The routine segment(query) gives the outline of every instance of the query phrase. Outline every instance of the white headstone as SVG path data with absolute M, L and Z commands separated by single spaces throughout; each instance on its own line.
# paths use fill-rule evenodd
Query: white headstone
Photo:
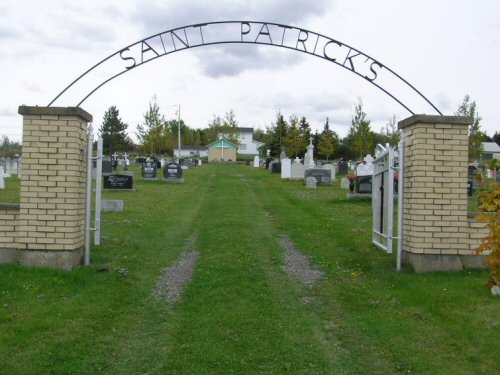
M 254 157 L 253 166 L 254 168 L 258 168 L 260 165 L 260 159 L 258 155 L 255 155 Z
M 309 188 L 316 189 L 317 181 L 315 177 L 307 177 L 306 180 L 306 188 Z
M 306 169 L 315 168 L 314 157 L 314 145 L 312 144 L 313 138 L 311 135 L 310 139 L 310 143 L 307 147 L 307 151 L 304 158 L 304 165 Z
M 5 189 L 5 184 L 4 179 L 6 176 L 4 172 L 4 166 L 2 165 L 0 165 L 0 189 Z
M 200 159 L 198 159 L 198 166 L 202 166 L 202 160 Z
M 373 175 L 374 168 L 373 161 L 374 161 L 373 157 L 370 156 L 372 155 L 367 155 L 364 159 L 363 163 L 358 165 L 356 171 L 356 175 L 359 176 L 364 176 Z
M 166 160 L 162 157 L 161 161 L 160 159 L 161 168 L 163 168 L 166 164 Z
M 349 189 L 349 183 L 350 183 L 348 178 L 347 177 L 343 177 L 345 178 L 342 178 L 341 183 L 341 189 Z
M 291 178 L 291 168 L 292 164 L 291 163 L 291 159 L 287 158 L 285 158 L 281 160 L 281 178 L 283 179 L 287 179 Z
M 303 180 L 304 178 L 305 169 L 304 165 L 299 162 L 297 163 L 293 163 L 291 167 L 291 175 L 290 179 L 295 180 Z

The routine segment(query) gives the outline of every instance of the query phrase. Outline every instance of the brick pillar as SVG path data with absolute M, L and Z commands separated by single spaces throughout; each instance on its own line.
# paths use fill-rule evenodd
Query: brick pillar
M 469 241 L 467 211 L 468 126 L 472 121 L 472 117 L 415 115 L 398 123 L 405 144 L 404 171 L 403 261 L 412 265 L 416 272 L 423 272 L 439 270 L 463 270 L 462 256 L 471 256 Z
M 25 265 L 69 269 L 80 264 L 83 255 L 85 222 L 87 125 L 92 121 L 92 116 L 80 108 L 74 107 L 38 107 L 20 106 L 18 111 L 23 117 L 23 174 L 21 182 L 20 205 L 18 234 L 19 262 Z

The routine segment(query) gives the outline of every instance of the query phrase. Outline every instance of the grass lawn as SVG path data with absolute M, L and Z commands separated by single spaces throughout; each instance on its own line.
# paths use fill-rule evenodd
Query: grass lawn
M 0 266 L 0 374 L 414 374 L 500 374 L 498 346 L 500 341 L 499 298 L 493 298 L 485 286 L 488 275 L 486 271 L 420 274 L 395 272 L 395 254 L 388 255 L 371 245 L 371 203 L 367 201 L 348 201 L 339 184 L 307 191 L 303 182 L 285 181 L 267 171 L 238 165 L 205 165 L 185 172 L 185 184 L 179 185 L 135 180 L 137 192 L 104 192 L 104 199 L 124 199 L 125 211 L 117 213 L 102 213 L 102 246 L 92 248 L 92 265 L 68 272 L 7 265 Z M 193 278 L 176 304 L 157 300 L 152 296 L 163 269 L 176 261 L 181 253 L 194 247 L 201 254 Z M 279 247 L 281 235 L 287 235 L 301 252 L 309 256 L 313 264 L 325 271 L 325 278 L 312 287 L 302 285 L 283 271 L 283 248 Z

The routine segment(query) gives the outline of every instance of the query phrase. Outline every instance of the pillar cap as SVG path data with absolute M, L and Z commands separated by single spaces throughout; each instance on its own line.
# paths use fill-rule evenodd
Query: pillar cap
M 401 129 L 408 127 L 417 123 L 432 124 L 438 124 L 461 125 L 469 125 L 473 123 L 473 116 L 447 116 L 431 115 L 417 114 L 398 122 L 398 128 Z
M 18 113 L 22 115 L 46 115 L 69 116 L 77 116 L 89 122 L 93 121 L 92 115 L 87 112 L 79 107 L 50 107 L 28 106 L 23 105 L 18 107 Z

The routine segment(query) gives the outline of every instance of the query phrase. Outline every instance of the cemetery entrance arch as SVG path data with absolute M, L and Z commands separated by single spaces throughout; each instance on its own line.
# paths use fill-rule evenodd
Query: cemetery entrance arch
M 206 46 L 228 44 L 248 44 L 272 46 L 296 51 L 320 58 L 343 68 L 364 79 L 388 95 L 412 114 L 417 112 L 410 106 L 409 101 L 419 109 L 418 113 L 442 113 L 420 91 L 394 71 L 369 55 L 349 45 L 327 36 L 301 28 L 276 23 L 249 21 L 223 21 L 189 25 L 165 31 L 145 38 L 123 48 L 108 56 L 84 72 L 59 93 L 48 105 L 48 107 L 62 101 L 73 93 L 86 93 L 75 103 L 78 108 L 98 89 L 115 78 L 146 63 L 179 51 Z
M 396 101 L 413 115 L 399 123 L 404 143 L 404 189 L 403 258 L 418 270 L 458 269 L 479 264 L 471 249 L 477 246 L 484 230 L 467 219 L 467 127 L 473 120 L 469 117 L 445 116 L 423 95 L 413 86 L 392 70 L 374 58 L 346 44 L 326 36 L 304 29 L 280 24 L 248 21 L 229 21 L 191 25 L 170 30 L 148 37 L 115 52 L 86 71 L 72 82 L 46 106 L 19 106 L 19 112 L 23 117 L 23 176 L 21 182 L 20 206 L 16 209 L 0 207 L 0 263 L 17 262 L 25 265 L 70 268 L 79 265 L 83 256 L 86 200 L 85 183 L 88 173 L 87 135 L 92 116 L 79 107 L 88 97 L 111 80 L 152 60 L 186 49 L 219 44 L 251 44 L 281 47 L 314 56 L 335 64 L 366 80 Z M 76 93 L 80 99 L 72 106 L 64 107 L 68 101 Z M 415 115 L 417 101 L 419 113 L 436 113 L 439 115 Z M 408 103 L 405 98 L 411 98 L 412 108 Z

